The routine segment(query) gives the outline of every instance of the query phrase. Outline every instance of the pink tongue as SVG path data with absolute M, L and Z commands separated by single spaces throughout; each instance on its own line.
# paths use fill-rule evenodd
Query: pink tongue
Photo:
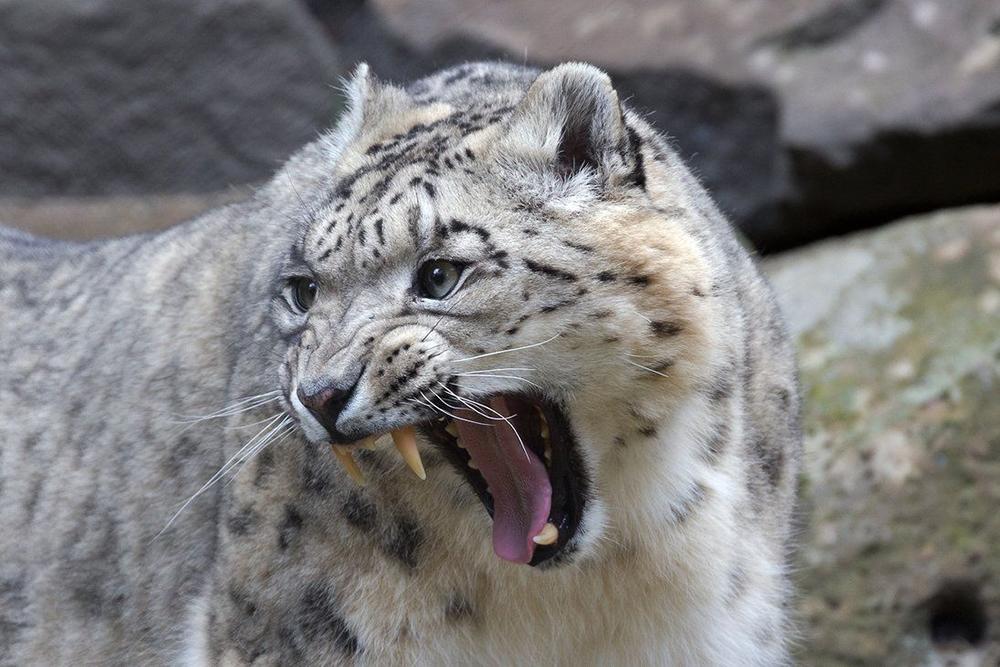
M 485 418 L 481 415 L 466 409 L 456 410 L 459 441 L 466 449 L 486 481 L 494 502 L 493 544 L 495 553 L 503 559 L 518 563 L 528 563 L 531 559 L 536 545 L 531 538 L 540 532 L 549 517 L 552 490 L 545 467 L 535 454 L 521 443 L 514 429 L 523 434 L 529 431 L 521 426 L 534 406 L 494 396 L 489 402 L 489 406 L 505 417 L 520 413 L 508 422 Z

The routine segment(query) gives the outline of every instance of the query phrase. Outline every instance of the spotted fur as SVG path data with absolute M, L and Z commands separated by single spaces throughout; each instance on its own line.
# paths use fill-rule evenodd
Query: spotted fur
M 590 66 L 570 63 L 545 72 L 499 64 L 470 64 L 444 71 L 404 88 L 378 82 L 363 66 L 348 84 L 349 110 L 335 128 L 296 155 L 252 198 L 165 233 L 83 245 L 61 244 L 0 230 L 0 354 L 4 360 L 0 396 L 0 660 L 4 664 L 661 664 L 774 665 L 788 662 L 790 585 L 786 568 L 799 457 L 798 398 L 792 349 L 768 287 L 718 211 L 662 136 L 620 102 L 607 76 Z M 536 569 L 500 561 L 490 549 L 490 521 L 474 493 L 437 448 L 421 442 L 428 480 L 417 481 L 385 444 L 357 456 L 368 483 L 359 487 L 335 464 L 322 427 L 296 401 L 296 392 L 334 383 L 354 389 L 336 428 L 353 438 L 432 418 L 432 397 L 453 393 L 468 398 L 532 389 L 563 405 L 578 443 L 579 473 L 589 489 L 581 529 L 556 559 Z M 423 299 L 413 286 L 417 268 L 431 257 L 457 260 L 469 267 L 455 295 L 439 301 Z M 176 515 L 177 508 L 248 441 L 263 422 L 276 442 L 245 460 Z M 308 315 L 294 311 L 285 292 L 288 278 L 304 274 L 318 282 L 320 295 Z M 181 415 L 206 415 L 230 404 L 222 418 L 182 422 Z

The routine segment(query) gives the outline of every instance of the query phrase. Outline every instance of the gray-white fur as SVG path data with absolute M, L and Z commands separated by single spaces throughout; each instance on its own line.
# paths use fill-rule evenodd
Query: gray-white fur
M 0 229 L 0 664 L 782 664 L 788 660 L 790 586 L 787 562 L 801 437 L 793 352 L 769 289 L 723 218 L 668 144 L 636 114 L 621 107 L 606 75 L 588 65 L 565 65 L 548 72 L 497 64 L 473 64 L 440 72 L 405 89 L 378 82 L 362 67 L 349 84 L 350 110 L 336 128 L 299 152 L 254 197 L 163 233 L 88 244 L 56 243 Z M 521 376 L 567 407 L 590 485 L 586 516 L 560 561 L 536 568 L 503 562 L 490 549 L 490 520 L 469 487 L 434 447 L 421 444 L 428 479 L 419 482 L 386 445 L 358 456 L 368 484 L 359 487 L 336 465 L 317 423 L 290 398 L 298 387 L 351 376 L 358 388 L 337 426 L 354 437 L 387 430 L 434 414 L 414 396 L 394 406 L 396 397 L 452 376 L 460 396 L 525 389 Z M 457 297 L 445 305 L 421 301 L 410 289 L 417 263 L 430 252 L 464 256 L 477 266 Z M 307 269 L 321 286 L 315 306 L 304 316 L 287 307 L 284 279 Z M 269 444 L 176 512 L 262 428 L 280 424 Z

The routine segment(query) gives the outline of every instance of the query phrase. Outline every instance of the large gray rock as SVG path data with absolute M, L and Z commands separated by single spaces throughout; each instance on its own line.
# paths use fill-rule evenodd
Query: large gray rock
M 416 54 L 436 63 L 474 57 L 487 48 L 518 61 L 552 63 L 573 58 L 592 61 L 622 75 L 642 71 L 647 91 L 661 87 L 661 96 L 637 97 L 633 102 L 657 110 L 657 121 L 678 143 L 750 238 L 767 251 L 894 218 L 906 212 L 1000 198 L 1000 8 L 996 0 L 648 0 L 555 2 L 454 0 L 371 0 L 384 29 L 341 13 L 328 22 L 350 54 L 383 61 L 383 70 L 411 66 Z M 739 95 L 748 89 L 772 95 L 782 114 L 780 133 L 775 134 L 759 112 L 761 103 Z M 384 53 L 373 53 L 372 36 L 380 43 L 399 42 Z M 677 81 L 681 72 L 691 80 L 716 82 L 709 88 Z M 744 156 L 733 150 L 733 144 L 746 146 Z M 700 124 L 690 121 L 700 113 L 706 117 Z M 775 155 L 761 160 L 769 148 Z
M 767 261 L 765 265 L 799 343 L 805 402 L 806 458 L 802 485 L 804 523 L 799 563 L 800 610 L 804 633 L 800 661 L 807 665 L 998 665 L 1000 655 L 1000 205 L 949 211 L 904 221 L 877 231 L 825 243 Z
M 114 0 L 0 0 L 0 194 L 21 196 L 196 191 L 208 191 L 266 178 L 289 154 L 333 121 L 338 102 L 333 86 L 343 72 L 332 46 L 307 10 L 298 3 L 273 0 L 146 0 L 137 3 Z

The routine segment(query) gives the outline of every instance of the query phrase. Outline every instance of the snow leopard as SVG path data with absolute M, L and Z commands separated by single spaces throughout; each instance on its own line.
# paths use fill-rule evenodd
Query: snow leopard
M 590 65 L 570 62 L 544 71 L 500 63 L 469 63 L 402 86 L 377 79 L 363 64 L 344 82 L 345 112 L 249 197 L 163 232 L 81 243 L 49 241 L 5 228 L 0 234 L 0 655 L 1 664 L 380 665 L 641 664 L 678 665 L 777 665 L 789 663 L 795 635 L 791 554 L 801 439 L 795 356 L 781 313 L 753 258 L 667 138 L 621 101 L 609 75 Z

